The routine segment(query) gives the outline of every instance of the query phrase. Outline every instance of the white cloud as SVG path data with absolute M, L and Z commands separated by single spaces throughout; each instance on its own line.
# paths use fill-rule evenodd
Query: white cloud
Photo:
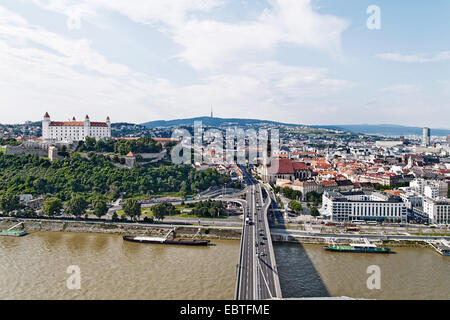
M 90 48 L 90 43 L 86 40 L 74 40 L 62 37 L 57 34 L 29 24 L 26 20 L 10 11 L 0 7 L 0 44 L 2 44 L 4 49 L 3 53 L 8 52 L 7 45 L 14 52 L 14 56 L 24 58 L 24 62 L 32 63 L 36 61 L 45 65 L 49 59 L 73 67 L 82 67 L 90 71 L 94 71 L 102 74 L 119 76 L 132 72 L 125 66 L 108 62 L 104 57 Z M 35 46 L 40 45 L 43 49 L 39 50 Z
M 445 51 L 435 54 L 424 54 L 410 55 L 406 55 L 395 53 L 389 53 L 377 54 L 376 56 L 381 59 L 393 61 L 397 62 L 412 63 L 422 63 L 442 61 L 446 60 L 450 60 L 450 51 Z
M 252 61 L 262 54 L 269 53 L 282 43 L 288 43 L 303 47 L 327 51 L 334 55 L 338 56 L 341 50 L 340 35 L 347 28 L 348 23 L 342 19 L 332 16 L 320 15 L 314 12 L 309 0 L 271 0 L 272 7 L 264 11 L 256 20 L 237 23 L 225 23 L 220 21 L 192 19 L 179 26 L 175 26 L 172 31 L 174 41 L 184 48 L 178 57 L 197 69 L 217 70 L 244 61 Z
M 65 119 L 73 115 L 78 116 L 89 113 L 93 119 L 102 119 L 108 113 L 114 121 L 128 121 L 143 122 L 148 120 L 173 118 L 183 116 L 198 116 L 203 108 L 207 111 L 212 104 L 217 114 L 229 117 L 236 116 L 268 118 L 282 120 L 286 115 L 295 120 L 303 99 L 326 97 L 336 92 L 354 86 L 350 82 L 330 77 L 326 68 L 296 67 L 283 65 L 276 61 L 270 61 L 240 65 L 226 72 L 216 72 L 206 75 L 196 84 L 177 86 L 167 79 L 153 79 L 146 75 L 132 70 L 124 65 L 113 63 L 93 49 L 86 40 L 73 40 L 33 25 L 14 13 L 0 7 L 0 86 L 2 90 L 0 97 L 0 105 L 3 112 L 2 122 L 24 121 L 24 116 L 35 121 L 47 110 L 55 119 Z
M 406 84 L 399 84 L 384 88 L 379 91 L 384 92 L 388 92 L 400 94 L 408 94 L 415 93 L 420 90 L 418 86 L 414 85 Z
M 157 22 L 162 22 L 169 25 L 176 25 L 183 21 L 188 13 L 197 11 L 206 12 L 218 7 L 222 4 L 223 0 L 125 0 L 31 0 L 39 6 L 46 9 L 64 14 L 71 18 L 74 11 L 78 13 L 79 18 L 89 19 L 96 16 L 98 10 L 103 10 L 114 11 L 124 15 L 136 22 L 145 24 Z
M 62 13 L 72 18 L 76 11 L 76 18 L 93 16 L 100 10 L 108 10 L 120 13 L 139 23 L 163 23 L 167 32 L 177 44 L 181 46 L 182 50 L 178 57 L 196 69 L 207 70 L 217 70 L 226 66 L 244 61 L 253 61 L 255 57 L 272 50 L 282 43 L 288 43 L 303 47 L 329 51 L 332 55 L 339 56 L 341 49 L 340 39 L 341 33 L 348 27 L 348 22 L 338 17 L 319 14 L 313 11 L 311 0 L 270 0 L 270 7 L 263 11 L 256 20 L 236 23 L 227 23 L 215 20 L 199 18 L 189 13 L 207 12 L 220 7 L 225 4 L 225 0 L 150 0 L 131 0 L 127 1 L 119 0 L 32 0 L 44 8 Z

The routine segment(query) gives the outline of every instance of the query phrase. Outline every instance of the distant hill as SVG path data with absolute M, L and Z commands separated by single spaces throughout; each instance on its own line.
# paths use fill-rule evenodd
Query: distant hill
M 273 121 L 253 119 L 232 118 L 200 117 L 195 117 L 197 118 L 192 118 L 172 120 L 167 121 L 163 120 L 153 121 L 141 124 L 144 126 L 154 128 L 158 127 L 185 126 L 192 126 L 195 121 L 202 121 L 203 125 L 208 126 L 217 126 L 229 124 L 231 125 L 233 124 L 241 126 L 249 125 L 264 124 L 287 125 L 283 123 Z M 301 126 L 298 124 L 288 124 L 294 126 Z
M 406 136 L 409 135 L 422 135 L 422 128 L 388 124 L 373 125 L 363 124 L 358 125 L 315 125 L 309 127 L 316 128 L 322 128 L 340 130 L 353 132 L 358 133 L 370 134 L 393 135 L 399 136 L 402 135 Z M 431 129 L 431 136 L 443 136 L 450 135 L 450 130 L 446 129 Z

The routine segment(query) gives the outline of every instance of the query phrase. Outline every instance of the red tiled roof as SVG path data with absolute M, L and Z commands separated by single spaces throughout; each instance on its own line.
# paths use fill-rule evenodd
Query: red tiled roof
M 269 174 L 293 174 L 294 172 L 292 161 L 289 159 L 274 159 L 271 161 L 271 165 L 267 167 L 267 169 Z
M 331 181 L 323 181 L 321 182 L 322 186 L 326 187 L 329 186 L 338 186 L 337 182 L 333 180 L 329 180 Z
M 92 122 L 91 121 L 90 126 L 95 127 L 108 127 L 108 125 L 104 122 Z
M 307 163 L 301 162 L 293 162 L 292 165 L 293 165 L 293 169 L 296 170 L 307 170 L 308 168 L 306 164 Z
M 50 126 L 84 126 L 84 122 L 69 121 L 67 122 L 52 122 L 51 121 Z M 108 127 L 108 125 L 106 123 L 102 122 L 92 122 L 91 121 L 90 126 L 95 127 Z
M 51 121 L 50 126 L 84 126 L 84 122 L 80 122 L 70 121 L 68 122 L 52 122 Z
M 324 162 L 321 162 L 317 163 L 314 167 L 317 169 L 325 169 L 332 168 L 332 165 Z

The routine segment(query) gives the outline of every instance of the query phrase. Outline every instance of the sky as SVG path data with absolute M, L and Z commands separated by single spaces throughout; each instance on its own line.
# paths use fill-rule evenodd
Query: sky
M 0 123 L 21 123 L 27 120 L 39 121 L 47 111 L 53 120 L 90 117 L 91 121 L 103 121 L 110 115 L 112 122 L 141 123 L 156 120 L 167 120 L 209 115 L 212 107 L 215 116 L 251 118 L 302 124 L 393 124 L 450 128 L 450 0 L 440 0 L 185 0 L 1 0 L 0 8 Z M 370 10 L 374 4 L 379 10 L 379 16 Z

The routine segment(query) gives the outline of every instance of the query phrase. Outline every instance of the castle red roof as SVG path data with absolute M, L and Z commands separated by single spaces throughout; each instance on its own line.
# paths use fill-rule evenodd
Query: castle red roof
M 84 126 L 84 122 L 69 121 L 65 122 L 54 122 L 54 121 L 50 123 L 50 126 Z
M 91 128 L 92 126 L 95 127 L 108 127 L 108 125 L 104 122 L 91 122 L 90 124 Z
M 52 122 L 51 121 L 50 126 L 84 126 L 84 122 L 70 121 L 66 122 Z M 91 122 L 90 125 L 92 127 L 108 127 L 108 125 L 104 122 Z

